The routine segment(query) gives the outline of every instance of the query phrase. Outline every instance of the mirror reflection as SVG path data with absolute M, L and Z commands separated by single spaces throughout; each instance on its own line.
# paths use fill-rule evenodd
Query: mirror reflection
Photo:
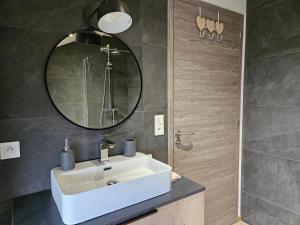
M 74 123 L 83 127 L 97 129 L 109 128 L 118 124 L 127 119 L 137 106 L 141 94 L 142 82 L 140 68 L 136 59 L 129 47 L 117 38 L 113 36 L 96 31 L 90 31 L 73 34 L 67 37 L 60 42 L 52 52 L 48 60 L 46 81 L 49 93 L 52 100 L 57 109 L 68 119 Z

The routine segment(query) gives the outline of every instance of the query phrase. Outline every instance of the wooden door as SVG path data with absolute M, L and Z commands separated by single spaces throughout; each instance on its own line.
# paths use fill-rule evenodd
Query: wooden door
M 238 163 L 240 103 L 240 86 L 242 51 L 243 16 L 239 14 L 196 0 L 169 0 L 169 47 L 168 51 L 169 69 L 168 73 L 169 79 L 168 91 L 169 95 L 169 160 L 175 171 L 201 184 L 206 186 L 205 225 L 230 225 L 237 221 L 238 213 L 237 205 L 238 197 Z M 205 39 L 200 38 L 195 19 L 199 14 L 199 6 L 202 7 L 202 16 L 210 19 L 217 20 L 217 12 L 220 11 L 220 19 L 224 24 L 225 28 L 222 41 Z M 178 129 L 182 132 L 194 132 L 194 135 L 181 135 L 181 141 L 183 145 L 193 143 L 192 149 L 185 151 L 175 145 L 175 133 Z M 192 148 L 188 145 L 187 149 Z

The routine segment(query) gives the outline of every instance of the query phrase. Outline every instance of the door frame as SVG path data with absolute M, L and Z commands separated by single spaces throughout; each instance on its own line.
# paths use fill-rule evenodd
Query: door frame
M 174 101 L 173 103 L 174 95 L 174 22 L 173 24 L 174 16 L 174 0 L 168 0 L 167 6 L 168 10 L 167 33 L 168 38 L 167 39 L 167 86 L 168 108 L 168 163 L 172 168 L 174 171 L 174 125 L 173 121 L 174 111 Z
M 168 36 L 167 41 L 167 86 L 168 108 L 168 163 L 172 168 L 174 170 L 174 112 L 174 0 L 168 0 L 167 5 L 167 20 L 167 32 Z M 243 101 L 244 103 L 243 94 L 244 77 L 245 57 L 245 43 L 246 23 L 246 19 L 245 15 L 241 13 L 235 12 L 237 14 L 242 16 L 241 29 L 241 40 L 242 38 L 241 47 L 240 70 L 240 90 L 239 88 L 240 96 L 240 114 L 238 126 L 239 126 L 239 134 L 237 155 L 238 163 L 237 161 L 238 169 L 238 205 L 238 215 L 240 218 L 241 210 L 241 172 L 242 150 L 242 130 L 243 126 L 241 122 L 243 119 Z M 223 13 L 235 11 L 225 9 L 219 6 L 207 3 L 200 0 L 193 0 L 205 5 L 212 5 L 219 8 Z

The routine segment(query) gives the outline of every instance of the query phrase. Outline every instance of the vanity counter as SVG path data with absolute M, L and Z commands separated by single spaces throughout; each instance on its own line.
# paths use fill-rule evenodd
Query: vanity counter
M 116 211 L 93 219 L 82 223 L 84 225 L 114 225 L 121 224 L 138 217 L 146 214 L 160 207 L 198 193 L 202 192 L 206 189 L 199 184 L 192 181 L 184 177 L 172 183 L 172 187 L 170 192 L 162 195 L 139 203 Z M 50 190 L 32 194 L 14 199 L 13 206 L 13 225 L 31 225 L 35 224 L 44 225 L 65 225 L 62 221 L 57 208 L 51 194 Z M 102 200 L 97 200 L 100 205 Z

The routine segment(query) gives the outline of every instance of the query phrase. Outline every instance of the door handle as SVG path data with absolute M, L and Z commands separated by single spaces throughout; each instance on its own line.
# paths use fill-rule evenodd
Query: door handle
M 176 139 L 175 143 L 176 145 L 180 145 L 181 143 L 181 138 L 179 138 L 183 135 L 193 135 L 196 133 L 192 132 L 182 132 L 179 130 L 178 129 L 175 133 L 175 137 Z
M 178 129 L 175 133 L 175 135 L 179 136 L 184 135 L 193 135 L 196 133 L 194 132 L 182 132 L 179 130 Z

